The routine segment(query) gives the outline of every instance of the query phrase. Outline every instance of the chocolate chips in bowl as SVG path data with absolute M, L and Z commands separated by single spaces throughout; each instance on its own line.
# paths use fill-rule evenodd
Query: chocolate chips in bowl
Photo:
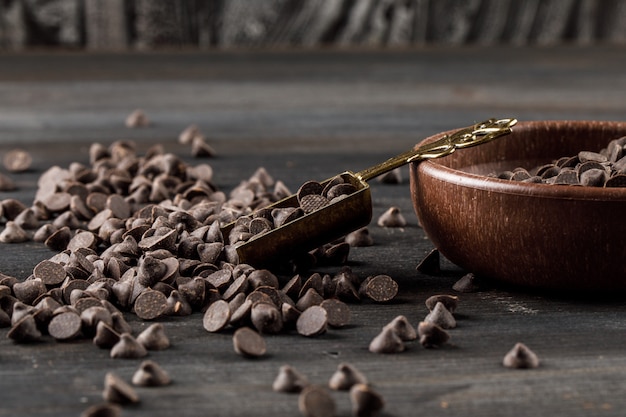
M 626 206 L 626 188 L 616 186 L 621 180 L 619 150 L 621 138 L 626 135 L 626 123 L 597 121 L 532 121 L 518 123 L 512 134 L 498 140 L 439 159 L 411 165 L 411 192 L 416 213 L 427 235 L 446 258 L 466 270 L 494 281 L 533 288 L 581 291 L 610 291 L 626 289 L 626 272 L 623 217 Z M 444 133 L 428 138 L 425 142 L 437 140 Z

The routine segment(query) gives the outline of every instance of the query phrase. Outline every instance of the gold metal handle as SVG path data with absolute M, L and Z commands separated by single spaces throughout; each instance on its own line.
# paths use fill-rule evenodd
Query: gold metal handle
M 391 158 L 379 164 L 361 171 L 354 175 L 362 181 L 367 181 L 401 166 L 409 163 L 427 159 L 432 159 L 442 157 L 450 154 L 456 150 L 478 145 L 492 140 L 501 136 L 510 134 L 513 126 L 517 123 L 517 119 L 511 118 L 505 119 L 490 119 L 459 130 L 438 140 L 415 149 L 406 152 Z

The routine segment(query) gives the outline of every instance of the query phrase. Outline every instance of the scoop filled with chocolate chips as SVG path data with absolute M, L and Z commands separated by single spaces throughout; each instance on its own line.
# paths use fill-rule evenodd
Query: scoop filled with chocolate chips
M 518 120 L 511 119 L 492 119 L 461 129 L 434 142 L 415 148 L 362 171 L 355 173 L 348 171 L 321 182 L 309 181 L 302 185 L 295 195 L 291 195 L 275 203 L 255 211 L 250 215 L 241 217 L 225 226 L 222 230 L 223 235 L 228 237 L 230 245 L 235 247 L 240 262 L 259 267 L 271 265 L 282 260 L 296 258 L 312 250 L 369 224 L 372 217 L 371 193 L 367 181 L 409 163 L 446 156 L 458 149 L 475 146 L 509 133 Z

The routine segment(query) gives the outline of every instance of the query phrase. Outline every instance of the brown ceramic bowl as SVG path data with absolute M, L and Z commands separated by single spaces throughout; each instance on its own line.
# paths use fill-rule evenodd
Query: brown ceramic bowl
M 591 290 L 626 290 L 626 188 L 600 188 L 575 186 L 524 183 L 487 177 L 490 173 L 511 170 L 516 167 L 534 168 L 564 156 L 572 156 L 583 150 L 599 151 L 611 140 L 626 135 L 626 122 L 576 121 L 535 121 L 518 123 L 513 129 L 513 133 L 477 147 L 460 150 L 444 158 L 411 164 L 411 192 L 416 213 L 428 237 L 446 258 L 469 272 L 506 283 L 544 289 Z M 425 139 L 424 143 L 439 139 L 445 132 Z

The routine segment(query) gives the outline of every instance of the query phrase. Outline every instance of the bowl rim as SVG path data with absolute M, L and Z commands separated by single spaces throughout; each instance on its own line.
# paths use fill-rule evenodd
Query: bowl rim
M 481 190 L 507 194 L 532 196 L 541 198 L 601 201 L 626 201 L 626 187 L 616 187 L 612 188 L 557 184 L 531 183 L 525 183 L 473 173 L 445 166 L 441 163 L 446 157 L 438 159 L 430 159 L 418 163 L 417 169 L 422 173 L 445 182 L 465 187 Z M 551 126 L 567 124 L 571 126 L 590 126 L 590 123 L 596 126 L 609 125 L 623 127 L 626 136 L 626 122 L 596 121 L 543 120 L 541 121 L 523 121 L 513 128 L 513 134 L 519 130 L 531 130 L 536 129 L 540 126 Z M 417 146 L 432 142 L 439 139 L 445 135 L 456 131 L 456 129 L 435 134 L 422 140 Z

